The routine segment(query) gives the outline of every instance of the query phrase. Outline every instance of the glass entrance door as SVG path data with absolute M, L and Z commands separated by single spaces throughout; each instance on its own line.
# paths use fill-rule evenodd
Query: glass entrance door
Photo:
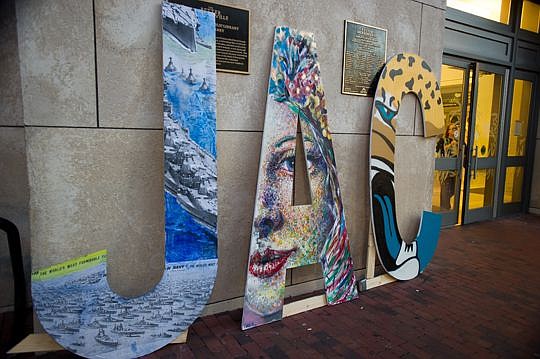
M 448 60 L 442 67 L 440 86 L 444 109 L 445 119 L 445 132 L 437 139 L 435 155 L 435 169 L 432 202 L 432 211 L 442 213 L 442 225 L 446 226 L 459 223 L 460 214 L 461 184 L 465 146 L 466 119 L 470 108 L 470 98 L 469 94 L 471 75 L 467 63 Z
M 463 213 L 463 224 L 492 218 L 494 213 L 494 204 L 496 203 L 497 173 L 498 158 L 500 157 L 499 148 L 500 127 L 503 107 L 503 94 L 505 87 L 505 68 L 476 63 L 473 67 L 473 74 L 471 108 L 469 119 L 470 130 L 468 136 L 468 145 L 466 151 L 467 162 L 466 167 L 467 175 L 464 179 Z
M 533 111 L 536 77 L 533 73 L 529 73 L 521 71 L 515 71 L 512 83 L 512 100 L 510 112 L 510 124 L 506 127 L 504 136 L 506 145 L 506 150 L 503 156 L 504 171 L 501 171 L 501 178 L 504 178 L 504 185 L 499 190 L 499 196 L 502 197 L 502 205 L 498 212 L 501 214 L 506 214 L 519 212 L 528 207 L 526 201 L 527 196 L 522 194 L 527 193 L 526 173 L 532 168 L 532 164 L 527 162 L 527 155 L 533 152 L 528 142 L 528 138 L 534 138 Z
M 499 151 L 499 131 L 502 115 L 505 81 L 505 68 L 453 59 L 445 59 L 442 69 L 441 80 L 441 91 L 443 98 L 446 131 L 438 138 L 435 154 L 435 171 L 432 202 L 432 210 L 441 213 L 443 226 L 484 220 L 493 217 L 497 183 L 497 160 L 500 156 Z

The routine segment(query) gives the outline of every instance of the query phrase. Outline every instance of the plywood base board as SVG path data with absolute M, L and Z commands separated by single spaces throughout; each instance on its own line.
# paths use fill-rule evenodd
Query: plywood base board
M 370 289 L 396 281 L 396 279 L 391 276 L 387 274 L 384 274 L 373 278 L 361 280 L 359 283 L 360 285 L 360 291 L 366 291 Z
M 42 334 L 30 334 L 6 353 L 9 354 L 28 353 L 33 352 L 54 351 L 63 350 L 64 348 L 54 341 L 49 335 L 44 333 Z
M 326 306 L 327 302 L 326 301 L 326 296 L 324 294 L 316 296 L 300 300 L 284 305 L 283 310 L 283 318 L 321 307 Z
M 33 352 L 50 352 L 55 351 L 64 350 L 64 348 L 54 341 L 48 334 L 44 333 L 37 334 L 30 334 L 19 343 L 6 353 L 9 354 L 32 353 Z M 177 338 L 169 344 L 174 344 L 185 343 L 187 339 L 188 330 L 186 330 Z

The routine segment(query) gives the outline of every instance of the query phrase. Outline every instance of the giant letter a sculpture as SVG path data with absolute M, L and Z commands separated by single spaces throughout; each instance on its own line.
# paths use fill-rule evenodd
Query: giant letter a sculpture
M 279 26 L 275 31 L 264 130 L 249 258 L 242 327 L 246 329 L 281 319 L 284 298 L 286 269 L 320 262 L 323 270 L 327 301 L 330 305 L 354 299 L 357 295 L 343 208 L 325 102 L 313 34 Z M 312 204 L 293 206 L 291 202 L 294 178 L 297 126 L 300 122 Z

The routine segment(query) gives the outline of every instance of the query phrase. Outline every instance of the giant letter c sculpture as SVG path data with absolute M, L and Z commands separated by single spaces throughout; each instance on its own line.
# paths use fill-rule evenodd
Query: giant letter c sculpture
M 165 269 L 162 279 L 153 290 L 138 298 L 125 298 L 113 293 L 107 282 L 105 250 L 36 271 L 32 275 L 32 292 L 36 313 L 45 330 L 66 349 L 88 358 L 131 358 L 151 353 L 174 340 L 199 316 L 209 297 L 214 284 L 217 268 L 217 190 L 215 128 L 215 91 L 216 85 L 215 62 L 215 14 L 165 2 L 162 6 L 163 28 L 163 55 L 166 66 L 163 72 L 164 84 L 164 147 L 165 219 Z
M 376 247 L 381 264 L 389 274 L 399 280 L 407 280 L 416 277 L 427 265 L 433 256 L 438 241 L 441 223 L 440 215 L 425 211 L 422 215 L 419 232 L 416 238 L 410 243 L 404 242 L 399 233 L 396 217 L 394 160 L 397 116 L 402 98 L 408 93 L 414 93 L 420 102 L 424 121 L 424 136 L 429 137 L 442 133 L 444 124 L 443 108 L 439 85 L 428 64 L 416 54 L 399 54 L 388 61 L 381 74 L 375 94 L 372 113 L 370 152 L 370 171 L 371 211 Z

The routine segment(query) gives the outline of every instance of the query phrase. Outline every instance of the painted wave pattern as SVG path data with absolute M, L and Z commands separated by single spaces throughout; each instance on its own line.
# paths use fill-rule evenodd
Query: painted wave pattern
M 175 197 L 169 193 L 165 193 L 165 205 L 167 209 L 165 218 L 166 232 L 166 245 L 174 249 L 166 253 L 166 262 L 189 261 L 201 259 L 217 259 L 216 232 L 199 223 L 181 206 L 179 206 Z
M 217 258 L 217 175 L 216 152 L 216 94 L 215 47 L 208 44 L 215 44 L 215 32 L 213 14 L 164 2 L 163 61 L 166 65 L 163 71 L 164 89 L 165 200 L 166 245 L 172 249 L 167 255 L 167 260 L 176 261 Z M 197 23 L 197 31 L 193 34 L 186 30 L 185 24 Z

